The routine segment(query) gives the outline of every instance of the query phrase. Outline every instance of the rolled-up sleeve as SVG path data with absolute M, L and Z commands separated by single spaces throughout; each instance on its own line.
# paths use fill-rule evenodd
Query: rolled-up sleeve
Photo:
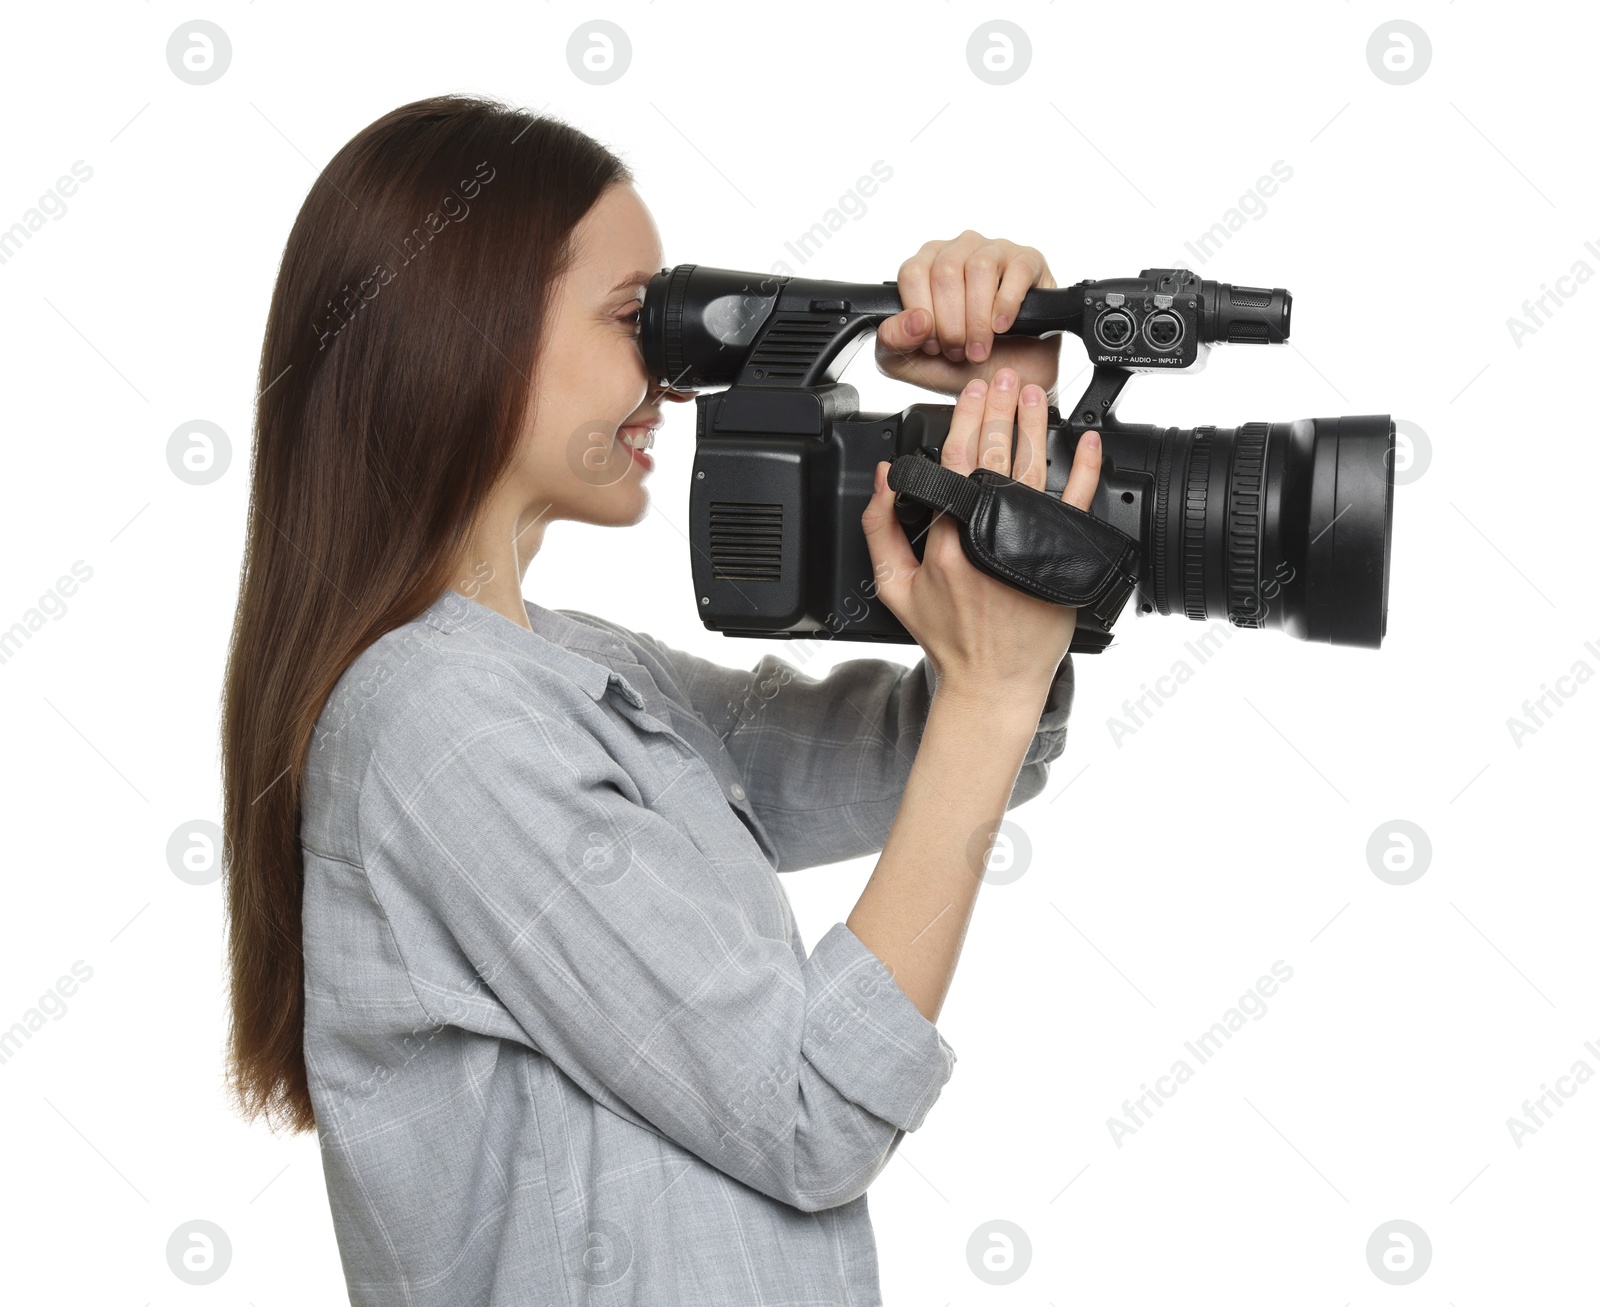
M 867 855 L 882 850 L 899 808 L 937 686 L 937 675 L 925 655 L 913 666 L 876 658 L 847 659 L 819 678 L 770 653 L 749 670 L 723 666 L 642 634 L 634 636 L 657 656 L 702 721 L 717 734 L 742 773 L 751 804 L 779 852 L 778 870 L 788 871 Z M 1063 753 L 1075 686 L 1072 656 L 1065 654 L 1056 670 L 1037 726 L 1007 804 L 1009 810 L 1041 794 L 1048 779 L 1048 764 Z
M 881 961 L 841 922 L 801 961 L 784 933 L 757 924 L 768 901 L 776 915 L 782 887 L 735 822 L 709 773 L 688 763 L 658 786 L 678 752 L 662 735 L 650 737 L 645 763 L 620 758 L 579 715 L 536 700 L 495 676 L 453 671 L 427 687 L 376 742 L 360 788 L 360 858 L 405 959 L 420 1006 L 536 1049 L 598 1101 L 622 1105 L 663 1135 L 735 1179 L 804 1212 L 833 1207 L 859 1197 L 886 1162 L 903 1131 L 917 1130 L 953 1071 L 955 1053 L 905 995 Z M 462 974 L 481 985 L 494 1003 L 459 1002 Z

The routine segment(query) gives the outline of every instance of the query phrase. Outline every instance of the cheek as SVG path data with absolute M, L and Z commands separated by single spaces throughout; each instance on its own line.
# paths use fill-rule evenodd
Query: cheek
M 629 414 L 643 403 L 648 389 L 648 378 L 637 337 L 628 334 L 625 329 L 618 329 L 619 342 L 612 354 L 614 365 L 609 383 L 622 398 Z
M 547 486 L 567 484 L 580 494 L 591 493 L 593 485 L 614 483 L 618 478 L 608 462 L 629 459 L 625 447 L 613 440 L 615 428 L 643 404 L 648 392 L 648 378 L 636 340 L 622 325 L 608 324 L 609 330 L 568 332 L 553 340 L 542 358 L 538 389 L 532 396 L 517 461 L 519 470 L 536 484 Z

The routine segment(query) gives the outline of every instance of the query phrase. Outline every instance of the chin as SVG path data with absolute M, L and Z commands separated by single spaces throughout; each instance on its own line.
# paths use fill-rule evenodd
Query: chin
M 636 480 L 629 479 L 607 488 L 606 493 L 588 506 L 588 510 L 581 519 L 592 525 L 612 527 L 624 527 L 639 524 L 647 516 L 650 502 L 648 490 Z

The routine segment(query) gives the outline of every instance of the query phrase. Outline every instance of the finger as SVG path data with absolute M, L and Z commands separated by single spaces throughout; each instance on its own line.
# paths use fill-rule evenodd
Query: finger
M 959 573 L 972 566 L 966 556 L 961 540 L 961 532 L 955 518 L 946 513 L 939 513 L 927 529 L 923 547 L 922 565 L 930 567 L 937 573 Z
M 1063 500 L 1085 511 L 1090 507 L 1098 484 L 1102 461 L 1100 436 L 1096 431 L 1086 431 L 1077 442 L 1070 473 L 1062 495 Z
M 1007 257 L 1006 242 L 987 241 L 973 249 L 965 262 L 966 306 L 965 357 L 972 363 L 982 362 L 991 353 L 993 338 L 993 304 Z
M 1013 368 L 1003 366 L 995 375 L 988 391 L 976 464 L 1009 476 L 1012 461 L 1011 450 L 1018 396 L 1019 377 Z
M 862 526 L 873 565 L 876 591 L 892 609 L 919 564 L 894 508 L 895 492 L 887 486 L 888 462 L 878 462 L 874 472 L 874 491 L 862 515 Z
M 933 321 L 931 309 L 919 307 L 905 309 L 881 322 L 878 329 L 878 342 L 890 350 L 903 354 L 919 352 L 923 344 L 929 337 Z
M 994 301 L 992 326 L 996 333 L 1004 332 L 1015 322 L 1022 302 L 1029 290 L 1036 284 L 1045 266 L 1041 254 L 1030 247 L 1020 247 L 1015 255 L 1007 262 Z
M 1048 410 L 1045 393 L 1040 386 L 1029 382 L 1020 392 L 1017 424 L 1018 428 L 1017 454 L 1010 475 L 1036 489 L 1044 489 L 1046 477 L 1046 446 L 1048 430 Z
M 934 332 L 935 323 L 930 275 L 933 259 L 943 242 L 931 241 L 925 243 L 918 253 L 903 263 L 898 274 L 898 289 L 904 312 L 919 308 L 925 311 L 926 318 L 922 325 L 922 340 L 918 345 L 925 353 L 936 355 L 941 351 Z
M 988 385 L 980 378 L 975 378 L 963 389 L 954 406 L 949 430 L 941 448 L 941 465 L 965 475 L 975 469 L 976 438 L 981 427 Z
M 965 361 L 964 343 L 967 337 L 966 288 L 966 264 L 969 252 L 984 239 L 969 229 L 954 241 L 946 242 L 935 255 L 929 272 L 936 331 L 941 352 L 953 362 Z

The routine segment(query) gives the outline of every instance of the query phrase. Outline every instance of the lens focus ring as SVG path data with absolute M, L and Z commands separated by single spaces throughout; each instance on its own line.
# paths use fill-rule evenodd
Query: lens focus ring
M 1169 524 L 1170 481 L 1176 441 L 1174 430 L 1168 429 L 1162 432 L 1157 463 L 1154 510 L 1151 519 L 1151 548 L 1153 595 L 1157 612 L 1163 616 L 1171 613 L 1168 577 L 1170 553 L 1168 544 Z
M 1259 574 L 1261 539 L 1263 473 L 1268 424 L 1251 423 L 1240 427 L 1235 435 L 1229 482 L 1226 531 L 1228 616 L 1235 626 L 1254 628 L 1263 627 L 1265 596 L 1261 595 Z
M 1204 620 L 1206 616 L 1204 581 L 1205 532 L 1208 485 L 1215 427 L 1195 428 L 1187 468 L 1182 530 L 1183 572 L 1183 596 L 1186 615 L 1193 620 Z

